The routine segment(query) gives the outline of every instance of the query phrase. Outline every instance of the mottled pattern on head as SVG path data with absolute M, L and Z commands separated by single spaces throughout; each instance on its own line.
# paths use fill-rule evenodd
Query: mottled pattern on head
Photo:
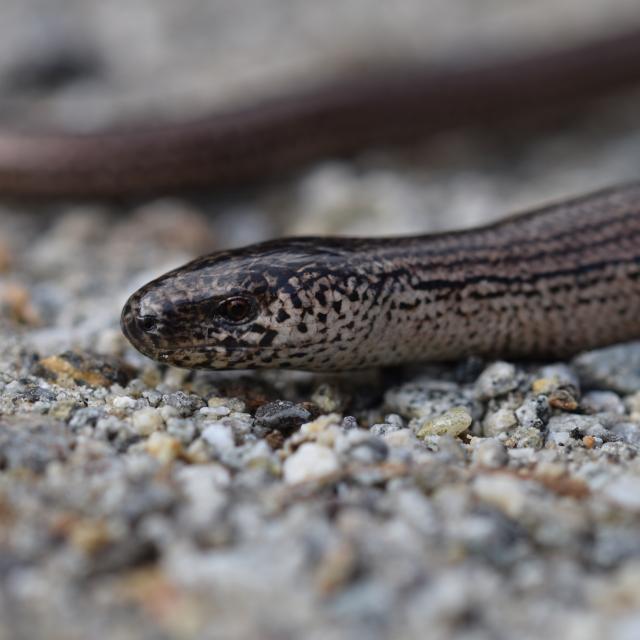
M 363 360 L 348 345 L 355 342 L 354 315 L 361 315 L 373 285 L 371 270 L 363 270 L 356 265 L 358 241 L 301 238 L 263 243 L 238 250 L 221 252 L 200 258 L 151 282 L 132 295 L 123 310 L 122 325 L 125 335 L 145 355 L 176 366 L 214 369 L 266 367 L 335 368 L 335 351 L 343 354 L 338 359 L 346 366 Z M 224 303 L 238 298 L 248 301 L 251 311 L 246 319 L 234 323 L 224 316 Z
M 640 337 L 640 186 L 632 185 L 587 196 L 469 231 L 413 237 L 369 239 L 309 238 L 274 241 L 200 258 L 148 284 L 132 296 L 123 310 L 122 327 L 129 340 L 144 354 L 172 365 L 213 369 L 279 367 L 329 371 L 425 360 L 451 360 L 470 355 L 497 357 L 563 357 L 587 348 Z

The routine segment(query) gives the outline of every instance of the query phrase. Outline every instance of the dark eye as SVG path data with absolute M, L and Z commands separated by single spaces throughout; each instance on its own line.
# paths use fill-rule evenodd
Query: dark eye
M 157 325 L 157 321 L 155 317 L 147 315 L 148 316 L 142 316 L 138 318 L 138 325 L 140 329 L 146 332 L 150 332 L 156 329 Z
M 251 300 L 242 296 L 233 296 L 221 302 L 217 309 L 218 314 L 226 320 L 230 322 L 237 323 L 243 322 L 248 320 L 254 315 L 254 306 Z

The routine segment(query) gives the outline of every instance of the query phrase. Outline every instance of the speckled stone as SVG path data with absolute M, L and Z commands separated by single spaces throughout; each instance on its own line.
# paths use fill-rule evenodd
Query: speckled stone
M 543 429 L 546 425 L 551 414 L 549 402 L 545 395 L 538 395 L 526 399 L 515 411 L 515 415 L 519 424 L 523 427 L 528 428 Z
M 506 362 L 495 362 L 487 367 L 480 375 L 477 380 L 475 386 L 476 395 L 479 399 L 484 400 L 501 396 L 516 389 L 519 383 L 516 373 L 516 369 L 514 365 Z
M 432 380 L 412 382 L 388 390 L 385 395 L 385 407 L 405 418 L 429 419 L 438 416 L 455 406 L 467 406 L 472 412 L 475 408 L 470 392 L 453 383 Z
M 258 408 L 255 414 L 256 422 L 260 425 L 267 428 L 285 432 L 289 432 L 299 428 L 302 424 L 310 421 L 313 416 L 312 412 L 305 406 L 288 401 L 277 401 L 265 404 Z

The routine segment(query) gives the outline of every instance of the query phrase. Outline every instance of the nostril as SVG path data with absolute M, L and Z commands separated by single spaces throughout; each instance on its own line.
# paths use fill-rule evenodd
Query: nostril
M 143 316 L 139 316 L 137 319 L 137 323 L 141 330 L 145 332 L 151 332 L 155 330 L 157 326 L 157 321 L 156 317 L 148 315 Z

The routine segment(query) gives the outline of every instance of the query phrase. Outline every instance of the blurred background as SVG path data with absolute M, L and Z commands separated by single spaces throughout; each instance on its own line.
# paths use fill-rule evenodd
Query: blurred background
M 0 201 L 0 306 L 4 331 L 0 338 L 5 347 L 13 346 L 19 334 L 31 348 L 48 351 L 72 344 L 124 351 L 117 324 L 120 305 L 136 286 L 197 254 L 286 234 L 331 233 L 373 234 L 418 232 L 475 224 L 517 210 L 637 177 L 640 164 L 640 112 L 637 94 L 602 102 L 597 109 L 537 130 L 462 131 L 440 135 L 410 149 L 366 152 L 354 160 L 320 162 L 292 177 L 265 186 L 190 198 L 166 198 L 124 203 L 27 203 Z M 640 25 L 640 9 L 636 0 L 428 0 L 327 0 L 323 2 L 280 0 L 209 1 L 135 0 L 1 0 L 0 9 L 0 128 L 90 131 L 116 125 L 182 120 L 325 79 L 346 71 L 365 70 L 403 61 L 435 62 L 466 55 L 475 60 L 495 54 L 554 48 Z

